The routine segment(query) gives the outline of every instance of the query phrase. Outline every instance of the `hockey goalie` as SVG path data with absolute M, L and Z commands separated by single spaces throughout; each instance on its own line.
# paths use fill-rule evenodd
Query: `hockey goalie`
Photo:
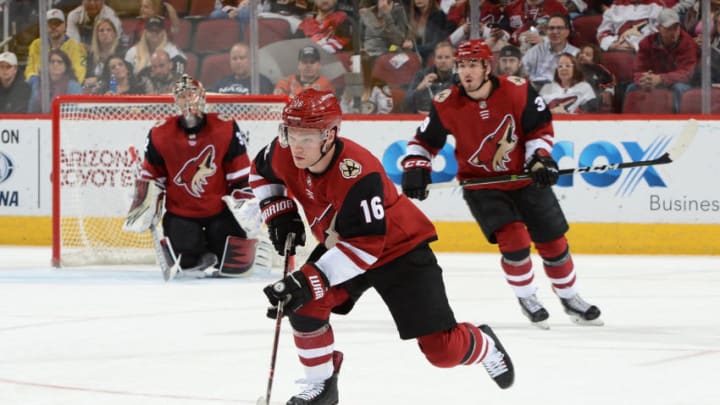
M 136 182 L 135 194 L 123 230 L 131 232 L 152 231 L 158 263 L 166 281 L 179 277 L 238 277 L 247 275 L 254 269 L 261 268 L 269 272 L 272 262 L 272 246 L 262 235 L 258 209 L 248 185 L 249 165 L 244 135 L 234 120 L 218 114 L 205 112 L 205 90 L 200 82 L 184 74 L 175 84 L 173 93 L 179 114 L 158 123 L 150 130 L 145 143 L 144 159 L 139 163 L 139 176 Z M 156 225 L 161 222 L 164 237 Z

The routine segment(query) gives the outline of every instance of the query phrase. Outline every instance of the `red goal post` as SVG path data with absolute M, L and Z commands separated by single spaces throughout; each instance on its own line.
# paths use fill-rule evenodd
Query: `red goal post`
M 152 125 L 165 118 L 178 113 L 171 95 L 147 96 L 99 96 L 78 95 L 58 97 L 54 100 L 52 114 L 52 175 L 52 262 L 55 267 L 70 265 L 153 263 L 154 257 L 150 233 L 136 234 L 122 232 L 122 225 L 128 210 L 134 187 L 135 171 L 130 151 L 131 146 L 143 151 L 146 137 Z M 207 95 L 207 112 L 217 112 L 233 117 L 242 131 L 248 135 L 248 152 L 251 160 L 259 150 L 276 136 L 282 110 L 288 100 L 285 96 Z

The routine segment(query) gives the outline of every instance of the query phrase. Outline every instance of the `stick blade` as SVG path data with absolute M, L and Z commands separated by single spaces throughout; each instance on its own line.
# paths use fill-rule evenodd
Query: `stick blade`
M 257 399 L 256 404 L 257 405 L 269 405 L 269 403 L 265 397 L 261 397 Z
M 668 154 L 671 161 L 676 161 L 688 147 L 692 143 L 697 132 L 698 124 L 695 119 L 689 119 L 685 125 L 684 129 L 673 144 L 671 148 L 668 150 Z

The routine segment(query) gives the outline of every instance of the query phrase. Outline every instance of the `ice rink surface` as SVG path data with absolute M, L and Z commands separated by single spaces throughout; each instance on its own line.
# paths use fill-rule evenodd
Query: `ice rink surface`
M 337 348 L 346 354 L 339 381 L 341 405 L 391 404 L 618 405 L 720 405 L 720 257 L 574 255 L 582 296 L 602 309 L 605 327 L 582 327 L 571 324 L 551 290 L 538 260 L 534 260 L 540 296 L 551 314 L 549 331 L 539 330 L 527 322 L 501 275 L 498 255 L 437 254 L 445 273 L 446 288 L 458 320 L 490 324 L 508 349 L 516 366 L 516 385 L 505 391 L 498 389 L 480 366 L 437 369 L 428 364 L 414 342 L 400 340 L 387 310 L 375 292 L 367 292 L 350 315 L 332 318 Z M 280 272 L 237 279 L 179 280 L 164 284 L 158 269 L 147 267 L 82 268 L 54 270 L 49 267 L 49 248 L 0 248 L 0 405 L 128 405 L 253 404 L 266 390 L 274 321 L 264 318 L 265 302 L 261 287 L 277 278 Z M 302 375 L 293 347 L 289 324 L 283 324 L 272 403 L 283 403 L 300 388 L 293 382 Z

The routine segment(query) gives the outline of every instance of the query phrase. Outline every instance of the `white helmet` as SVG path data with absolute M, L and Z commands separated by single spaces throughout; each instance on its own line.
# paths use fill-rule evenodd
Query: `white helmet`
M 202 116 L 205 112 L 205 90 L 202 84 L 197 80 L 187 74 L 183 74 L 181 78 L 175 83 L 173 91 L 175 102 L 180 114 L 185 118 L 188 124 L 192 126 L 197 120 L 197 118 Z

